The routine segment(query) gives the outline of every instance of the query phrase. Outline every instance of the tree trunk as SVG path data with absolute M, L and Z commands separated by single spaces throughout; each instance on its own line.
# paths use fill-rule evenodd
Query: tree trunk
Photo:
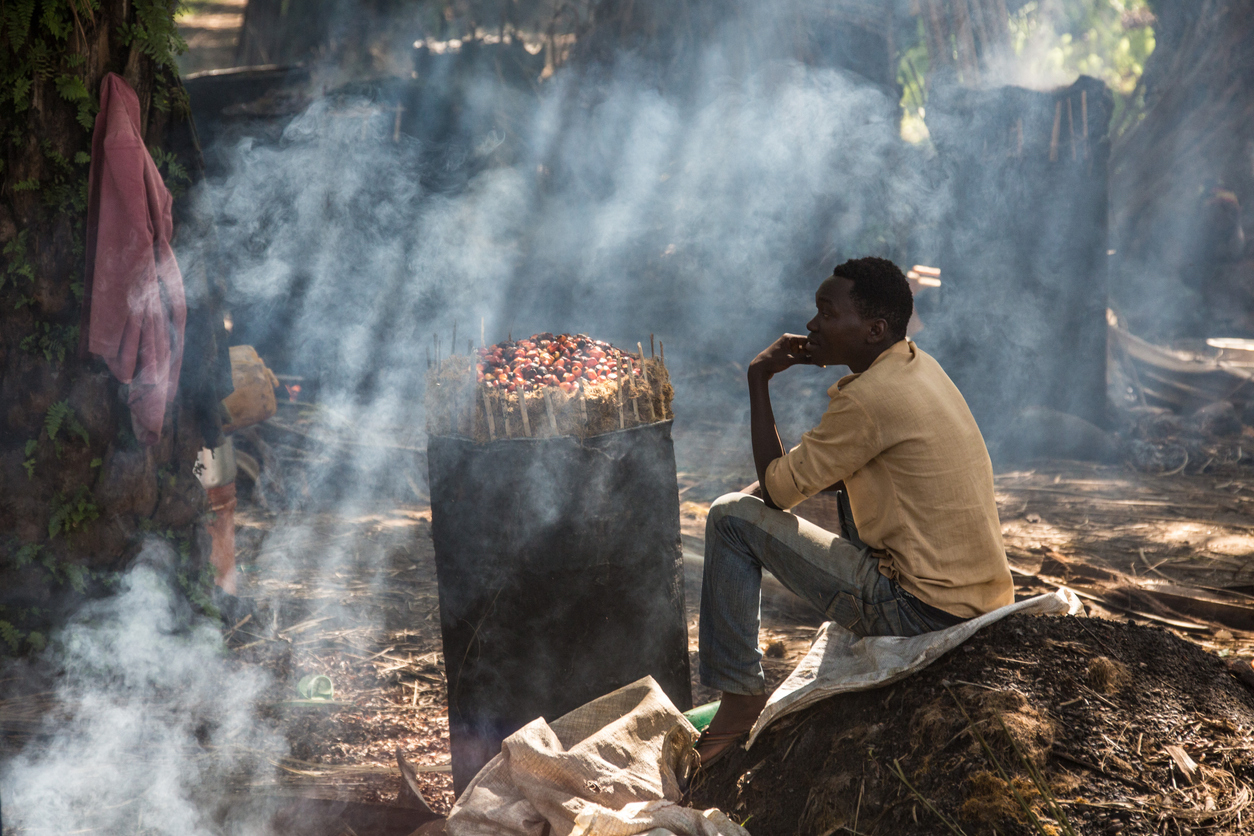
M 1212 212 L 1211 192 L 1219 189 L 1236 197 L 1249 219 L 1249 207 L 1254 201 L 1254 168 L 1250 165 L 1254 122 L 1254 6 L 1238 0 L 1159 0 L 1155 5 L 1157 47 L 1146 65 L 1142 83 L 1146 107 L 1144 118 L 1125 132 L 1114 148 L 1112 160 L 1112 228 L 1123 269 L 1119 288 L 1128 307 L 1154 307 L 1138 300 L 1157 299 L 1161 308 L 1171 308 L 1172 280 L 1178 277 L 1195 286 L 1222 281 L 1224 272 L 1241 261 L 1241 248 L 1224 246 L 1235 234 L 1241 214 Z M 1242 317 L 1254 317 L 1254 299 L 1246 292 L 1254 267 L 1247 259 L 1236 295 L 1218 307 L 1243 307 Z M 1200 336 L 1235 336 L 1218 332 L 1214 320 L 1229 312 L 1213 308 L 1202 315 Z M 1162 328 L 1164 337 L 1189 330 L 1170 310 L 1151 311 L 1160 319 L 1179 320 Z M 1138 322 L 1145 330 L 1158 330 L 1151 322 Z M 1217 224 L 1228 223 L 1228 236 Z
M 160 149 L 173 129 L 190 119 L 172 56 L 179 47 L 170 0 L 6 0 L 0 10 L 0 240 L 0 584 L 0 654 L 38 647 L 58 611 L 107 584 L 108 576 L 124 567 L 148 532 L 171 540 L 172 567 L 196 587 L 202 575 L 198 529 L 205 496 L 191 468 L 202 442 L 200 429 L 182 406 L 169 408 L 160 443 L 143 448 L 134 438 L 124 390 L 99 358 L 76 356 L 84 271 L 84 240 L 91 131 L 102 77 L 109 71 L 120 73 L 138 93 L 146 145 Z M 158 161 L 168 184 L 186 174 L 186 165 L 158 151 Z

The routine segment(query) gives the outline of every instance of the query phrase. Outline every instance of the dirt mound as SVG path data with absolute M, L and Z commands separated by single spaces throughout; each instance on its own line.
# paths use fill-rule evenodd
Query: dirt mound
M 1238 833 L 1250 828 L 1254 761 L 1254 692 L 1231 675 L 1219 658 L 1160 629 L 1098 619 L 1014 616 L 995 624 L 914 677 L 885 688 L 835 697 L 778 721 L 749 751 L 737 750 L 697 777 L 692 793 L 694 805 L 721 807 L 757 836 L 825 836 L 829 834 L 1089 834 Z

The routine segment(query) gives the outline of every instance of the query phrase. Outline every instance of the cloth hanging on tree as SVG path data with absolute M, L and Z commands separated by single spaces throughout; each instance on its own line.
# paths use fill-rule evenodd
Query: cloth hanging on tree
M 130 386 L 128 397 L 136 437 L 147 446 L 160 440 L 166 404 L 174 400 L 182 361 L 186 308 L 182 277 L 170 243 L 173 232 L 172 197 L 142 139 L 139 103 L 136 93 L 122 77 L 109 72 L 102 81 L 99 112 L 94 127 L 89 184 L 84 301 L 79 353 L 99 354 L 119 381 Z

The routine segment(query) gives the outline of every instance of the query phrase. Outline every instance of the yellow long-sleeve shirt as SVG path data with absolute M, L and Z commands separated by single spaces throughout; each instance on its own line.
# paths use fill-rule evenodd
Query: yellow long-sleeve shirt
M 838 481 L 844 480 L 860 539 L 880 553 L 880 572 L 926 603 L 961 617 L 973 617 L 1013 602 L 1013 585 L 1006 557 L 994 495 L 992 466 L 983 438 L 960 392 L 935 360 L 908 340 L 901 340 L 880 355 L 864 373 L 845 376 L 828 390 L 830 404 L 818 426 L 804 435 L 800 444 L 768 466 L 765 481 L 771 499 L 782 508 L 790 508 Z

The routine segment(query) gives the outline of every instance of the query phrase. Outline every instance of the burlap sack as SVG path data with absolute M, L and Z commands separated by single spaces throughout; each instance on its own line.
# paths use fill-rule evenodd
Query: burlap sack
M 554 836 L 633 836 L 637 834 L 689 836 L 748 836 L 748 832 L 716 810 L 700 811 L 677 804 L 696 762 L 693 744 L 698 734 L 650 676 L 578 708 L 550 724 L 539 718 L 504 740 L 501 753 L 483 768 L 454 805 L 447 822 L 449 836 L 540 836 L 547 821 Z

